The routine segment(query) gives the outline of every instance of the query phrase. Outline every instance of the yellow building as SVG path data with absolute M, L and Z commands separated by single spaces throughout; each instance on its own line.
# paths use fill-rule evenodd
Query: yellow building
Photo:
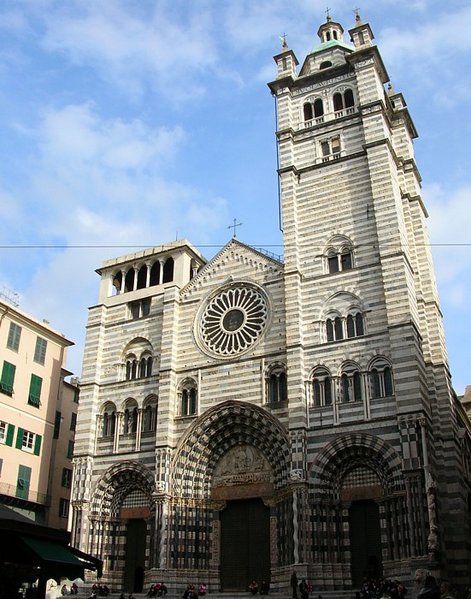
M 63 380 L 72 373 L 64 368 L 67 350 L 72 342 L 50 327 L 46 321 L 39 321 L 12 305 L 0 300 L 0 504 L 7 505 L 33 518 L 36 522 L 57 528 L 67 528 L 72 470 L 71 461 L 78 403 L 78 386 Z

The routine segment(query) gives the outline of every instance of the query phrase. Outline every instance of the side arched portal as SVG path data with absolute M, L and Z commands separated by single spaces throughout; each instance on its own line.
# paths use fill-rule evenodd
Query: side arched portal
M 415 527 L 414 518 L 423 513 L 423 503 L 421 473 L 413 473 L 408 477 L 404 477 L 401 458 L 392 445 L 380 438 L 364 433 L 343 435 L 327 445 L 317 456 L 310 469 L 310 482 L 309 503 L 312 523 L 313 559 L 341 572 L 346 586 L 358 587 L 364 577 L 390 576 L 395 574 L 387 568 L 397 568 L 398 563 L 418 553 L 423 545 L 424 539 L 410 533 Z M 326 587 L 335 585 L 335 581 L 325 580 Z
M 154 504 L 153 500 L 154 482 L 153 474 L 141 463 L 134 461 L 125 461 L 111 467 L 101 476 L 94 489 L 90 513 L 90 552 L 104 560 L 105 569 L 113 578 L 121 580 L 122 588 L 127 592 L 142 592 L 144 583 L 143 572 L 150 568 L 148 547 L 154 542 L 152 535 L 152 525 L 154 518 Z

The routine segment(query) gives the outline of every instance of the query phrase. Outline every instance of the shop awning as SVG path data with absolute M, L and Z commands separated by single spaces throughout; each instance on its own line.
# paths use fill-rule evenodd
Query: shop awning
M 37 561 L 51 577 L 64 576 L 68 576 L 71 580 L 79 577 L 84 578 L 84 569 L 97 569 L 97 564 L 92 562 L 97 560 L 85 559 L 92 557 L 80 552 L 78 556 L 74 553 L 77 551 L 56 541 L 21 535 L 20 540 L 35 554 Z

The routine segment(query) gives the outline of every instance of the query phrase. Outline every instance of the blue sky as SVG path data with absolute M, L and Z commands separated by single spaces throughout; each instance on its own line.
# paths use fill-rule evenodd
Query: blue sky
M 68 367 L 79 376 L 87 309 L 97 301 L 99 279 L 94 271 L 105 259 L 178 238 L 187 238 L 209 259 L 230 237 L 233 217 L 244 224 L 237 232 L 243 242 L 281 254 L 281 238 L 278 228 L 274 104 L 266 83 L 276 77 L 272 56 L 280 51 L 280 35 L 285 34 L 300 63 L 317 41 L 317 28 L 325 19 L 325 3 L 305 0 L 0 0 L 0 285 L 19 293 L 21 309 L 49 322 L 77 344 L 69 353 Z M 471 176 L 468 144 L 471 134 L 471 6 L 468 1 L 402 0 L 366 0 L 359 5 L 336 0 L 328 3 L 332 17 L 348 30 L 354 25 L 353 8 L 359 6 L 363 21 L 370 23 L 395 91 L 403 93 L 419 134 L 415 154 L 423 180 L 423 197 L 427 207 L 454 386 L 459 395 L 471 380 L 469 371 L 471 328 L 468 305 L 471 292 Z

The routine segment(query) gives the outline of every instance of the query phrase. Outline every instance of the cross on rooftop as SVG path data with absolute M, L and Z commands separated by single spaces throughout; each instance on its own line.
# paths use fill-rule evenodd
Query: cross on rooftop
M 233 228 L 233 238 L 236 238 L 236 228 L 239 226 L 243 225 L 243 223 L 237 223 L 237 219 L 235 217 L 233 220 L 233 224 L 227 227 L 229 229 Z

